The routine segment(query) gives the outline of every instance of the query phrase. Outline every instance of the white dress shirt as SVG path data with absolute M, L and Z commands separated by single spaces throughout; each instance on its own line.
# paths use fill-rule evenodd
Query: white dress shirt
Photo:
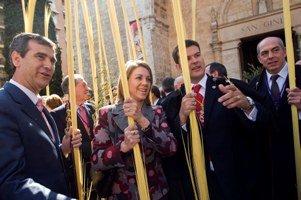
M 284 88 L 285 86 L 286 81 L 288 74 L 288 64 L 286 63 L 285 65 L 278 74 L 279 76 L 276 81 L 278 85 L 280 93 L 281 98 L 283 94 L 283 93 L 286 88 Z M 271 74 L 267 71 L 266 70 L 266 75 L 269 87 L 269 89 L 271 89 L 272 81 L 270 78 L 271 78 L 272 74 Z M 298 118 L 301 119 L 301 111 L 298 111 Z

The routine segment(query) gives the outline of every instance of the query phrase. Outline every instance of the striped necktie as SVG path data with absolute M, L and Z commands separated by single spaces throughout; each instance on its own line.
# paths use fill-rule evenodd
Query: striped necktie
M 277 83 L 277 78 L 278 80 L 279 76 L 277 73 L 276 75 L 272 75 L 270 79 L 271 79 L 272 82 L 271 87 L 271 92 L 272 98 L 276 107 L 277 109 L 279 105 L 280 96 L 280 92 L 279 87 Z
M 196 113 L 201 123 L 202 127 L 204 126 L 204 106 L 203 101 L 204 103 L 204 98 L 202 94 L 200 93 L 201 85 L 197 84 L 195 86 L 194 84 L 193 91 L 196 95 L 197 104 L 196 105 Z
M 55 138 L 53 129 L 52 128 L 47 119 L 47 118 L 43 112 L 44 107 L 42 98 L 39 98 L 36 104 L 37 109 L 38 109 L 42 116 L 48 128 L 50 133 L 52 134 L 50 135 L 47 134 L 51 139 L 54 143 L 55 142 Z
M 86 110 L 84 106 L 85 105 L 80 105 L 78 109 L 79 109 L 79 112 L 81 120 L 83 123 L 86 130 L 88 134 L 90 133 L 89 120 L 87 116 Z

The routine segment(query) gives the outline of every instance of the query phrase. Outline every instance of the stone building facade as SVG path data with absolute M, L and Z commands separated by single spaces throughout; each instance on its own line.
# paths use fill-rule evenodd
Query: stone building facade
M 197 1 L 196 10 L 196 40 L 200 43 L 203 56 L 204 56 L 206 64 L 215 61 L 223 63 L 226 67 L 230 77 L 242 78 L 242 71 L 248 69 L 249 65 L 259 66 L 256 56 L 256 44 L 264 37 L 273 35 L 284 38 L 284 22 L 282 9 L 282 0 L 213 0 L 211 1 Z M 162 80 L 167 76 L 178 76 L 171 55 L 172 50 L 176 46 L 177 40 L 172 9 L 172 4 L 170 0 L 136 0 L 136 6 L 141 23 L 146 54 L 146 60 L 150 65 L 154 73 L 155 84 L 160 85 Z M 108 60 L 111 78 L 114 86 L 119 74 L 117 59 L 105 0 L 99 0 L 102 29 L 105 43 L 105 52 Z M 291 0 L 291 19 L 295 56 L 296 61 L 301 58 L 301 18 L 297 15 L 301 13 L 301 0 Z M 80 1 L 78 1 L 79 13 L 79 25 L 82 62 L 85 78 L 91 83 L 91 79 L 90 56 L 85 28 L 84 19 L 81 9 Z M 98 66 L 98 47 L 95 8 L 94 0 L 86 0 L 92 24 L 96 62 Z M 120 4 L 120 0 L 115 0 L 116 9 L 119 22 L 120 32 L 122 37 L 123 51 L 127 61 L 129 57 L 124 22 Z M 186 27 L 187 37 L 191 38 L 191 0 L 181 0 L 182 10 Z M 130 3 L 130 0 L 125 0 L 126 8 L 130 23 L 135 20 Z M 76 51 L 75 40 L 73 40 L 74 48 L 74 58 L 76 67 L 79 65 L 77 60 Z M 63 66 L 63 74 L 67 74 L 67 67 Z

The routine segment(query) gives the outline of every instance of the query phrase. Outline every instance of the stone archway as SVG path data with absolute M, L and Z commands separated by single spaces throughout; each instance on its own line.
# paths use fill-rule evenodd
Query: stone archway
M 230 6 L 233 0 L 227 0 L 223 2 L 221 6 L 221 13 L 220 17 L 221 15 L 220 20 L 221 24 L 224 24 L 228 22 L 228 21 L 227 17 Z

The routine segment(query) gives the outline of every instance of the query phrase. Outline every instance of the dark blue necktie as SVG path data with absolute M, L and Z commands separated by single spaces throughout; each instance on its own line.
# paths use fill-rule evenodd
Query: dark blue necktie
M 277 73 L 276 75 L 272 75 L 270 79 L 271 79 L 272 83 L 271 88 L 271 94 L 274 101 L 275 106 L 278 107 L 280 96 L 280 92 L 279 87 L 276 80 L 277 80 L 279 76 Z

